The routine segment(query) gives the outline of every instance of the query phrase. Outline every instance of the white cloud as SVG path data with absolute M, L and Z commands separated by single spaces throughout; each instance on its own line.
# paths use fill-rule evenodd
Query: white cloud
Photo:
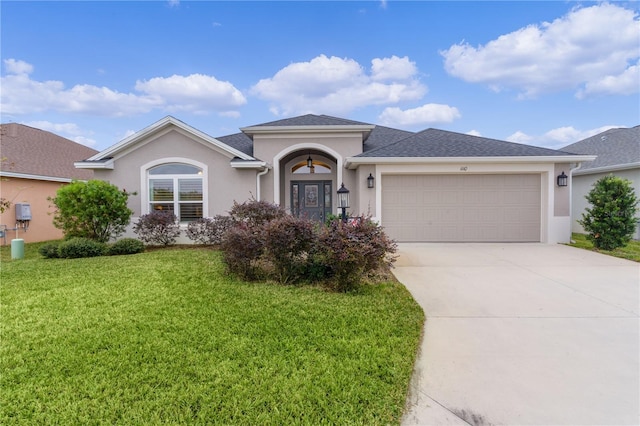
M 180 6 L 180 0 L 168 0 L 167 2 L 170 8 L 176 8 Z
M 372 74 L 367 74 L 361 65 L 353 59 L 330 57 L 320 55 L 307 62 L 292 63 L 276 73 L 273 77 L 260 80 L 252 89 L 252 93 L 261 98 L 273 102 L 269 110 L 279 115 L 287 115 L 296 113 L 325 112 L 335 114 L 345 114 L 357 108 L 372 105 L 394 104 L 401 101 L 420 99 L 426 92 L 426 86 L 422 85 L 417 78 L 415 65 L 406 58 L 395 57 L 372 60 Z
M 478 136 L 478 137 L 482 136 L 480 132 L 474 129 L 467 132 L 465 133 L 468 135 L 474 136 Z
M 507 141 L 546 147 L 553 149 L 559 149 L 564 146 L 574 143 L 613 128 L 625 127 L 617 125 L 606 125 L 597 128 L 584 130 L 577 129 L 572 126 L 565 126 L 552 129 L 541 135 L 529 135 L 519 131 L 506 138 Z
M 534 139 L 533 137 L 528 135 L 523 132 L 519 131 L 518 131 L 506 138 L 507 141 L 512 142 L 524 144 L 531 144 Z
M 376 58 L 372 60 L 371 75 L 372 79 L 377 81 L 384 80 L 388 80 L 393 81 L 410 79 L 417 74 L 417 69 L 415 63 L 410 61 L 407 56 L 400 58 L 394 55 L 390 58 Z
M 162 99 L 167 111 L 187 111 L 197 113 L 206 113 L 212 110 L 223 110 L 240 106 L 246 103 L 246 99 L 238 89 L 228 82 L 218 80 L 214 77 L 200 74 L 185 76 L 174 75 L 168 78 L 156 77 L 146 81 L 137 81 L 135 89 L 144 93 L 155 99 Z
M 533 97 L 541 93 L 565 90 L 579 90 L 579 97 L 591 94 L 628 94 L 639 92 L 638 84 L 630 85 L 629 80 L 638 73 L 635 64 L 640 56 L 638 41 L 640 37 L 640 22 L 636 11 L 612 4 L 604 3 L 584 8 L 575 8 L 566 15 L 553 21 L 525 27 L 477 47 L 464 43 L 457 44 L 442 52 L 445 68 L 448 73 L 469 82 L 486 84 L 494 90 L 517 89 L 522 97 Z
M 606 126 L 602 126 L 594 129 L 584 130 L 578 130 L 571 126 L 567 126 L 553 129 L 545 133 L 542 137 L 542 141 L 548 141 L 549 144 L 556 144 L 564 146 L 574 143 L 613 128 L 621 127 L 622 126 L 608 125 Z
M 33 66 L 24 61 L 12 59 L 7 59 L 3 61 L 5 65 L 5 69 L 7 73 L 12 74 L 31 74 L 33 71 Z
M 230 83 L 218 80 L 212 76 L 197 74 L 186 76 L 156 77 L 149 80 L 136 82 L 135 89 L 140 93 L 122 93 L 109 88 L 83 84 L 79 84 L 67 89 L 62 81 L 42 81 L 32 80 L 29 74 L 33 72 L 33 66 L 25 62 L 9 59 L 4 61 L 7 75 L 0 79 L 2 87 L 2 97 L 0 101 L 0 110 L 5 114 L 21 114 L 41 112 L 51 110 L 61 112 L 76 112 L 101 116 L 122 116 L 146 113 L 156 109 L 170 112 L 177 111 L 186 111 L 203 114 L 212 112 L 229 113 L 246 102 L 245 96 Z
M 409 126 L 432 123 L 449 123 L 461 117 L 461 115 L 457 108 L 441 104 L 436 104 L 430 103 L 417 108 L 402 110 L 396 107 L 387 107 L 378 118 L 383 125 L 394 126 Z
M 47 121 L 31 121 L 29 122 L 23 122 L 22 124 L 54 133 L 78 143 L 91 147 L 95 147 L 97 145 L 97 141 L 89 137 L 89 136 L 93 134 L 92 132 L 83 131 L 76 123 L 54 123 Z
M 598 80 L 586 83 L 584 89 L 577 92 L 576 97 L 580 99 L 593 95 L 621 94 L 622 95 L 634 93 L 640 91 L 640 60 L 637 64 L 628 68 L 621 75 L 608 75 Z

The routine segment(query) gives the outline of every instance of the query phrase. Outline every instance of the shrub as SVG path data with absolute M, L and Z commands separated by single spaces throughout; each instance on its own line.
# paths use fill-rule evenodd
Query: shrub
M 145 247 L 143 242 L 137 239 L 131 238 L 124 238 L 117 241 L 108 247 L 107 253 L 110 255 L 127 255 L 140 253 L 144 252 Z
M 263 201 L 250 200 L 241 204 L 235 202 L 229 213 L 229 222 L 221 222 L 221 227 L 227 227 L 222 236 L 221 247 L 224 253 L 223 258 L 230 271 L 239 275 L 245 279 L 253 279 L 259 276 L 269 275 L 270 266 L 264 262 L 265 242 L 264 234 L 266 227 L 271 221 L 289 216 L 283 208 L 274 204 Z
M 230 216 L 216 215 L 213 219 L 209 218 L 202 218 L 189 223 L 186 232 L 188 238 L 198 243 L 208 245 L 216 245 L 221 244 L 224 234 L 228 230 L 232 227 L 234 222 Z
M 625 246 L 630 240 L 635 231 L 638 220 L 635 216 L 637 209 L 638 201 L 629 180 L 610 175 L 600 179 L 594 184 L 592 189 L 585 197 L 592 207 L 587 209 L 582 215 L 582 220 L 578 221 L 588 233 L 587 237 L 597 249 L 612 250 L 616 248 Z
M 58 251 L 59 258 L 67 258 L 71 259 L 76 258 L 81 258 L 102 256 L 106 250 L 106 245 L 107 244 L 86 238 L 76 237 L 64 241 L 59 244 Z
M 381 227 L 367 218 L 362 218 L 349 224 L 337 220 L 332 222 L 327 226 L 321 229 L 313 255 L 313 269 L 316 274 L 322 273 L 327 276 L 333 289 L 344 292 L 354 290 L 366 275 L 376 271 L 382 267 L 391 265 L 395 259 L 392 255 L 396 250 L 396 244 L 386 236 Z
M 59 258 L 59 249 L 60 241 L 54 241 L 43 244 L 38 250 L 43 257 L 50 259 Z
M 283 284 L 296 279 L 303 275 L 309 253 L 315 242 L 314 223 L 306 219 L 287 215 L 283 217 L 273 220 L 266 225 L 264 234 L 265 238 L 264 248 L 267 259 L 273 263 L 277 280 Z
M 78 237 L 87 238 L 106 243 L 110 238 L 121 235 L 129 223 L 132 212 L 126 205 L 130 194 L 123 190 L 119 190 L 116 186 L 102 180 L 91 180 L 87 182 L 75 181 L 58 189 L 55 198 L 49 198 L 56 208 L 53 221 L 54 226 L 62 230 L 67 238 Z
M 177 222 L 177 218 L 173 212 L 157 210 L 148 214 L 142 215 L 133 227 L 133 232 L 137 234 L 142 241 L 151 245 L 160 245 L 167 246 L 175 244 L 178 237 L 181 231 Z
M 260 229 L 270 221 L 287 216 L 286 210 L 282 207 L 265 201 L 249 200 L 239 205 L 236 201 L 229 212 L 229 215 L 235 223 L 244 223 L 251 229 L 255 231 Z
M 242 223 L 236 225 L 228 230 L 225 235 L 221 245 L 223 253 L 223 259 L 227 266 L 229 271 L 238 275 L 245 279 L 254 279 L 258 274 L 258 269 L 256 264 L 263 252 L 264 242 L 260 236 L 253 232 L 247 224 Z

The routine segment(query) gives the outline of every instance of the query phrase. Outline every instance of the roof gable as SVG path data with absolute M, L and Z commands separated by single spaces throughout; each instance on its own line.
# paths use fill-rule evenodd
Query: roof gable
M 619 128 L 611 129 L 569 145 L 561 149 L 564 151 L 579 154 L 588 154 L 597 155 L 597 157 L 593 162 L 582 165 L 581 172 L 593 169 L 614 168 L 628 166 L 640 166 L 640 126 L 636 126 L 632 128 Z
M 112 159 L 125 154 L 133 149 L 138 145 L 157 135 L 172 129 L 176 129 L 188 135 L 197 139 L 212 148 L 225 153 L 231 158 L 237 157 L 246 160 L 254 160 L 251 156 L 204 133 L 171 116 L 168 116 L 95 155 L 83 162 L 79 162 L 76 166 L 89 168 L 100 167 L 99 164 L 106 165 Z
M 15 123 L 0 124 L 0 150 L 4 159 L 1 166 L 3 174 L 15 176 L 26 175 L 35 179 L 39 177 L 56 178 L 67 180 L 77 179 L 86 180 L 93 178 L 93 171 L 87 170 L 79 170 L 74 167 L 74 162 L 96 154 L 96 150 L 43 130 Z
M 430 128 L 402 139 L 396 142 L 362 153 L 356 157 L 432 157 L 436 158 L 467 157 L 516 157 L 529 156 L 533 157 L 546 156 L 571 156 L 572 154 L 566 152 L 545 148 L 452 132 Z

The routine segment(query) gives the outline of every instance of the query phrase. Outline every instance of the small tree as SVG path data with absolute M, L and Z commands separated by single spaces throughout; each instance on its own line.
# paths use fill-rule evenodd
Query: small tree
M 122 234 L 129 223 L 132 212 L 126 205 L 130 194 L 107 182 L 99 180 L 91 180 L 87 182 L 75 181 L 68 185 L 61 187 L 57 192 L 55 198 L 48 198 L 56 207 L 53 222 L 55 227 L 64 231 L 66 237 L 80 237 L 87 238 L 101 242 L 105 242 Z
M 593 186 L 593 189 L 585 197 L 591 205 L 582 216 L 582 220 L 578 221 L 588 233 L 587 238 L 599 249 L 610 250 L 625 246 L 630 240 L 636 228 L 638 220 L 635 216 L 637 209 L 638 201 L 633 188 L 628 180 L 611 175 L 599 179 Z

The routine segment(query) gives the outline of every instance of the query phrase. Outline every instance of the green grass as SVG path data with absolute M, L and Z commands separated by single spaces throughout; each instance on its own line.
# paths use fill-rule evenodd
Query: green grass
M 594 247 L 592 242 L 588 240 L 586 235 L 584 234 L 573 233 L 571 246 L 589 250 L 609 255 L 634 261 L 640 262 L 640 241 L 634 240 L 630 241 L 627 246 L 610 251 L 606 250 L 598 250 Z
M 33 254 L 38 245 L 28 245 L 24 260 L 7 260 L 7 248 L 1 248 L 0 327 L 0 424 L 322 424 L 398 424 L 403 410 L 424 317 L 420 308 L 401 285 L 391 282 L 365 288 L 354 294 L 334 294 L 317 287 L 246 283 L 226 275 L 218 252 L 205 249 L 160 250 L 136 255 L 67 260 L 44 260 Z

